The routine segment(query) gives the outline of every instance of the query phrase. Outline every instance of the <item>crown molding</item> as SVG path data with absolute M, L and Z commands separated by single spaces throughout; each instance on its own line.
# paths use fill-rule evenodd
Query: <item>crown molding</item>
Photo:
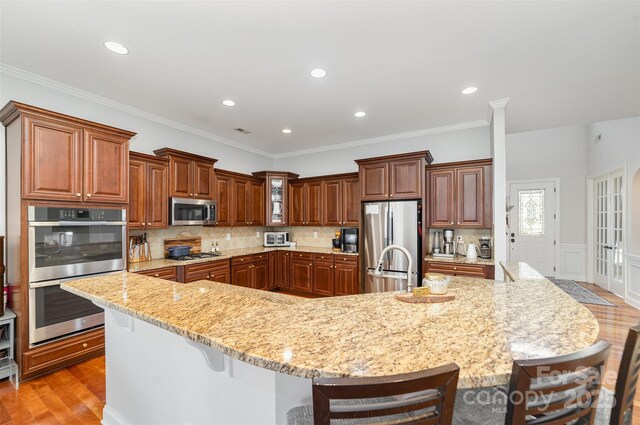
M 330 145 L 288 152 L 273 155 L 277 159 L 335 150 L 368 145 L 397 140 L 441 133 L 444 133 L 480 127 L 488 126 L 489 122 L 485 120 L 474 121 L 426 129 L 409 132 L 399 133 L 383 136 Z
M 383 142 L 394 141 L 409 138 L 481 127 L 490 125 L 488 120 L 480 120 L 420 130 L 389 135 L 347 142 L 312 148 L 275 154 L 221 137 L 209 132 L 192 127 L 152 113 L 132 107 L 98 95 L 6 64 L 0 63 L 0 73 L 11 76 L 73 96 L 114 109 L 173 128 L 223 144 L 272 159 L 278 159 L 347 148 L 374 144 Z M 505 105 L 509 100 L 505 98 Z
M 274 154 L 218 136 L 212 133 L 189 126 L 155 114 L 129 106 L 87 91 L 73 87 L 63 83 L 5 64 L 0 63 L 0 73 L 14 77 L 42 86 L 98 104 L 114 109 L 173 128 L 183 131 L 223 144 L 273 159 L 275 158 Z

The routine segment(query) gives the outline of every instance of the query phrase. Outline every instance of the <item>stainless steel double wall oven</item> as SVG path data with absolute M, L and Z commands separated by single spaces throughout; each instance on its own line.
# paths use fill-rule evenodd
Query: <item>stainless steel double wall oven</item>
M 124 270 L 126 266 L 126 209 L 92 208 L 88 209 L 62 207 L 28 206 L 29 289 L 29 343 L 33 345 L 96 327 L 104 324 L 104 312 L 87 299 L 75 295 L 61 289 L 60 284 L 66 280 Z

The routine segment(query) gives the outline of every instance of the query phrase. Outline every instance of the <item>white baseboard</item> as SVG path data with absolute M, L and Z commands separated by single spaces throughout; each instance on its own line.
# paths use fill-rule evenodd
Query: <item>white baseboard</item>
M 626 293 L 625 302 L 639 309 L 640 309 L 640 255 L 636 255 L 627 253 L 625 255 L 625 271 Z
M 129 425 L 119 414 L 109 407 L 110 406 L 105 405 L 103 409 L 103 418 L 101 422 L 102 425 Z
M 567 279 L 581 281 L 586 281 L 586 244 L 559 244 L 559 262 L 556 273 L 556 278 L 563 279 Z

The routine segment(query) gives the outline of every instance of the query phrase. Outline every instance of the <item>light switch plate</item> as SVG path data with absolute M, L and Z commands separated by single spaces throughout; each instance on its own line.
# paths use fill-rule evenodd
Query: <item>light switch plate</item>
M 314 238 L 318 238 L 318 232 L 314 231 L 313 234 Z
M 226 240 L 231 240 L 231 235 L 232 234 L 228 233 L 226 235 Z

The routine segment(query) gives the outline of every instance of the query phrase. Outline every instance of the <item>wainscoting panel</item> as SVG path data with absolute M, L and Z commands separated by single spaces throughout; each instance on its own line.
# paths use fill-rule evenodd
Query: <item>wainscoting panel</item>
M 565 279 L 570 279 L 580 281 L 586 281 L 586 244 L 559 244 L 559 252 L 560 262 L 556 274 L 556 278 Z
M 629 304 L 637 308 L 640 308 L 640 255 L 635 255 L 627 253 L 626 256 L 625 276 L 626 282 L 626 288 L 627 288 L 625 301 Z

